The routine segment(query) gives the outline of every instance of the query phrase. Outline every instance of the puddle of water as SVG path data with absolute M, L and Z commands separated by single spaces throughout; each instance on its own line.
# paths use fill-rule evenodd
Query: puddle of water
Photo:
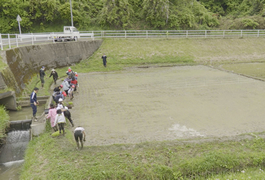
M 32 108 L 30 107 L 23 107 L 21 110 L 17 111 L 9 111 L 10 121 L 23 120 L 31 119 L 32 117 Z M 43 104 L 37 107 L 37 114 L 35 115 L 39 116 L 42 115 L 43 111 L 44 113 L 45 108 L 45 104 Z

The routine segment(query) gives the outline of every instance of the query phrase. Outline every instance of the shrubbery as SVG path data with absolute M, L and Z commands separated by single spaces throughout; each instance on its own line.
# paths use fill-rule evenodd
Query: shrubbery
M 8 126 L 9 122 L 9 116 L 7 112 L 6 111 L 4 106 L 0 106 L 0 138 L 4 137 L 6 127 Z

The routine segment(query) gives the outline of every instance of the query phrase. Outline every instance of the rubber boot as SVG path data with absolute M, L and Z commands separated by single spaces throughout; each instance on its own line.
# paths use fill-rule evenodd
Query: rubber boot
M 36 115 L 33 115 L 32 121 L 33 119 L 36 123 L 37 122 L 37 118 Z

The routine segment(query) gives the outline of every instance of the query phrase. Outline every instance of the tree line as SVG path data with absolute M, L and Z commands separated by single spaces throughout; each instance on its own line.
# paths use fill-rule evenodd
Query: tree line
M 212 29 L 220 29 L 226 22 L 227 28 L 258 28 L 263 27 L 264 15 L 264 0 L 173 0 L 72 0 L 72 6 L 74 25 L 80 30 L 121 29 Z M 22 18 L 21 25 L 22 32 L 29 32 L 62 31 L 62 26 L 71 25 L 70 4 L 70 0 L 0 0 L 0 33 L 18 33 L 18 24 L 16 20 L 17 14 Z

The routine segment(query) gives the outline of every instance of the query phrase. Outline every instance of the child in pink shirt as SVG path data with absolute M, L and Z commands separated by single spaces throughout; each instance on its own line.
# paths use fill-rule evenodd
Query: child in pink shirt
M 57 110 L 54 106 L 53 104 L 50 104 L 49 112 L 46 116 L 47 120 L 49 117 L 50 119 L 51 126 L 55 132 L 58 130 L 56 125 L 54 125 L 55 118 L 57 114 Z

